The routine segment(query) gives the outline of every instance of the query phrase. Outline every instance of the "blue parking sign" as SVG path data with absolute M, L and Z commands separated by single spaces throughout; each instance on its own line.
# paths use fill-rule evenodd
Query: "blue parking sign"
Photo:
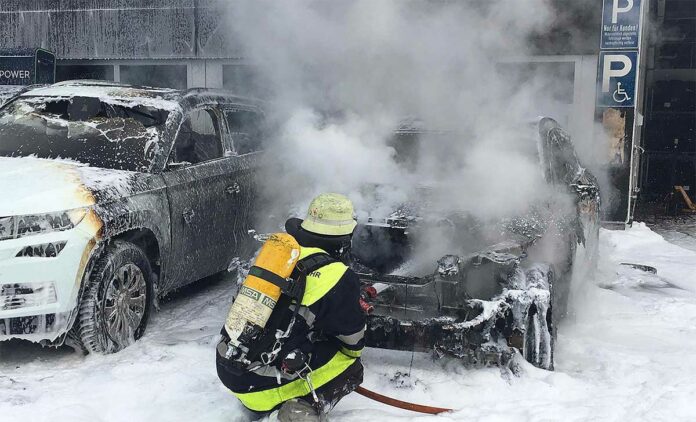
M 603 0 L 602 27 L 600 49 L 638 49 L 641 19 L 641 0 Z
M 635 103 L 636 76 L 638 55 L 638 51 L 601 51 L 599 59 L 599 68 L 597 84 L 597 106 L 602 107 L 633 107 Z

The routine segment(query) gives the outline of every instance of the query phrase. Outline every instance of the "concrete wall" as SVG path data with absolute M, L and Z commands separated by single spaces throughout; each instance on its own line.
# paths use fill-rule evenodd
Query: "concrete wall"
M 234 58 L 240 55 L 227 30 L 229 23 L 225 13 L 228 2 L 221 0 L 5 0 L 0 2 L 0 36 L 4 48 L 19 47 L 40 47 L 51 50 L 61 59 L 153 59 L 188 58 Z
M 121 68 L 127 66 L 186 66 L 186 79 L 183 88 L 194 88 L 198 87 L 219 88 L 223 88 L 223 65 L 236 65 L 245 64 L 244 60 L 230 59 L 202 59 L 158 60 L 146 59 L 144 60 L 60 60 L 57 66 L 107 66 L 113 69 L 113 80 L 116 82 L 128 82 L 123 79 Z

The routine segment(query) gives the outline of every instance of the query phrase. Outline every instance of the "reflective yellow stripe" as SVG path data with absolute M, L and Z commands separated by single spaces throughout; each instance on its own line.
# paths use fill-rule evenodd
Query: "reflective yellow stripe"
M 302 379 L 298 379 L 285 385 L 275 388 L 267 390 L 249 393 L 234 393 L 244 406 L 252 410 L 261 412 L 271 410 L 279 404 L 288 400 L 309 394 L 310 390 L 306 382 Z M 314 388 L 316 389 L 324 385 L 339 375 L 349 367 L 356 359 L 347 356 L 341 352 L 337 352 L 331 360 L 321 367 L 314 370 L 311 374 L 311 380 Z
M 341 352 L 346 355 L 353 358 L 359 358 L 361 355 L 362 349 L 360 350 L 351 350 L 345 347 L 341 347 Z
M 306 285 L 304 294 L 301 305 L 305 306 L 309 306 L 321 299 L 330 290 L 335 286 L 347 270 L 347 266 L 339 262 L 335 262 L 321 268 L 313 273 L 308 275 L 306 279 Z
M 327 292 L 333 288 L 348 269 L 346 265 L 340 262 L 335 262 L 321 268 L 307 276 L 305 290 L 301 305 L 305 306 L 309 306 L 321 299 Z M 301 259 L 317 253 L 327 253 L 319 248 L 301 247 L 300 258 Z
M 319 248 L 311 247 L 301 247 L 300 254 L 299 260 L 300 258 L 300 260 L 309 256 L 312 255 L 319 253 L 326 253 L 325 251 Z

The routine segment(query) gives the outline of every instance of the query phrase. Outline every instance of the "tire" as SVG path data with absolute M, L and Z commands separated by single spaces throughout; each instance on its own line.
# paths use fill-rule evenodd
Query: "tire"
M 152 273 L 151 266 L 144 251 L 134 244 L 124 241 L 116 240 L 111 243 L 97 259 L 91 272 L 79 309 L 77 330 L 81 341 L 86 350 L 92 353 L 106 354 L 118 352 L 131 344 L 142 336 L 145 330 L 153 302 Z
M 549 318 L 551 313 L 547 312 L 544 318 L 540 313 L 536 305 L 532 304 L 529 309 L 525 321 L 525 330 L 523 338 L 522 356 L 535 367 L 548 370 L 553 370 L 553 358 L 555 342 L 552 334 L 550 330 Z

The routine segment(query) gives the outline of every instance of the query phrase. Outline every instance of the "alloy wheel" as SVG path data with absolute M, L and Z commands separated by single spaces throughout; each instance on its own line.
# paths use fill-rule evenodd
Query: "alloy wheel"
M 123 347 L 133 343 L 136 331 L 140 325 L 146 312 L 147 297 L 147 285 L 142 270 L 136 265 L 132 263 L 127 263 L 116 270 L 108 285 L 104 299 L 104 321 L 108 334 L 112 341 Z

